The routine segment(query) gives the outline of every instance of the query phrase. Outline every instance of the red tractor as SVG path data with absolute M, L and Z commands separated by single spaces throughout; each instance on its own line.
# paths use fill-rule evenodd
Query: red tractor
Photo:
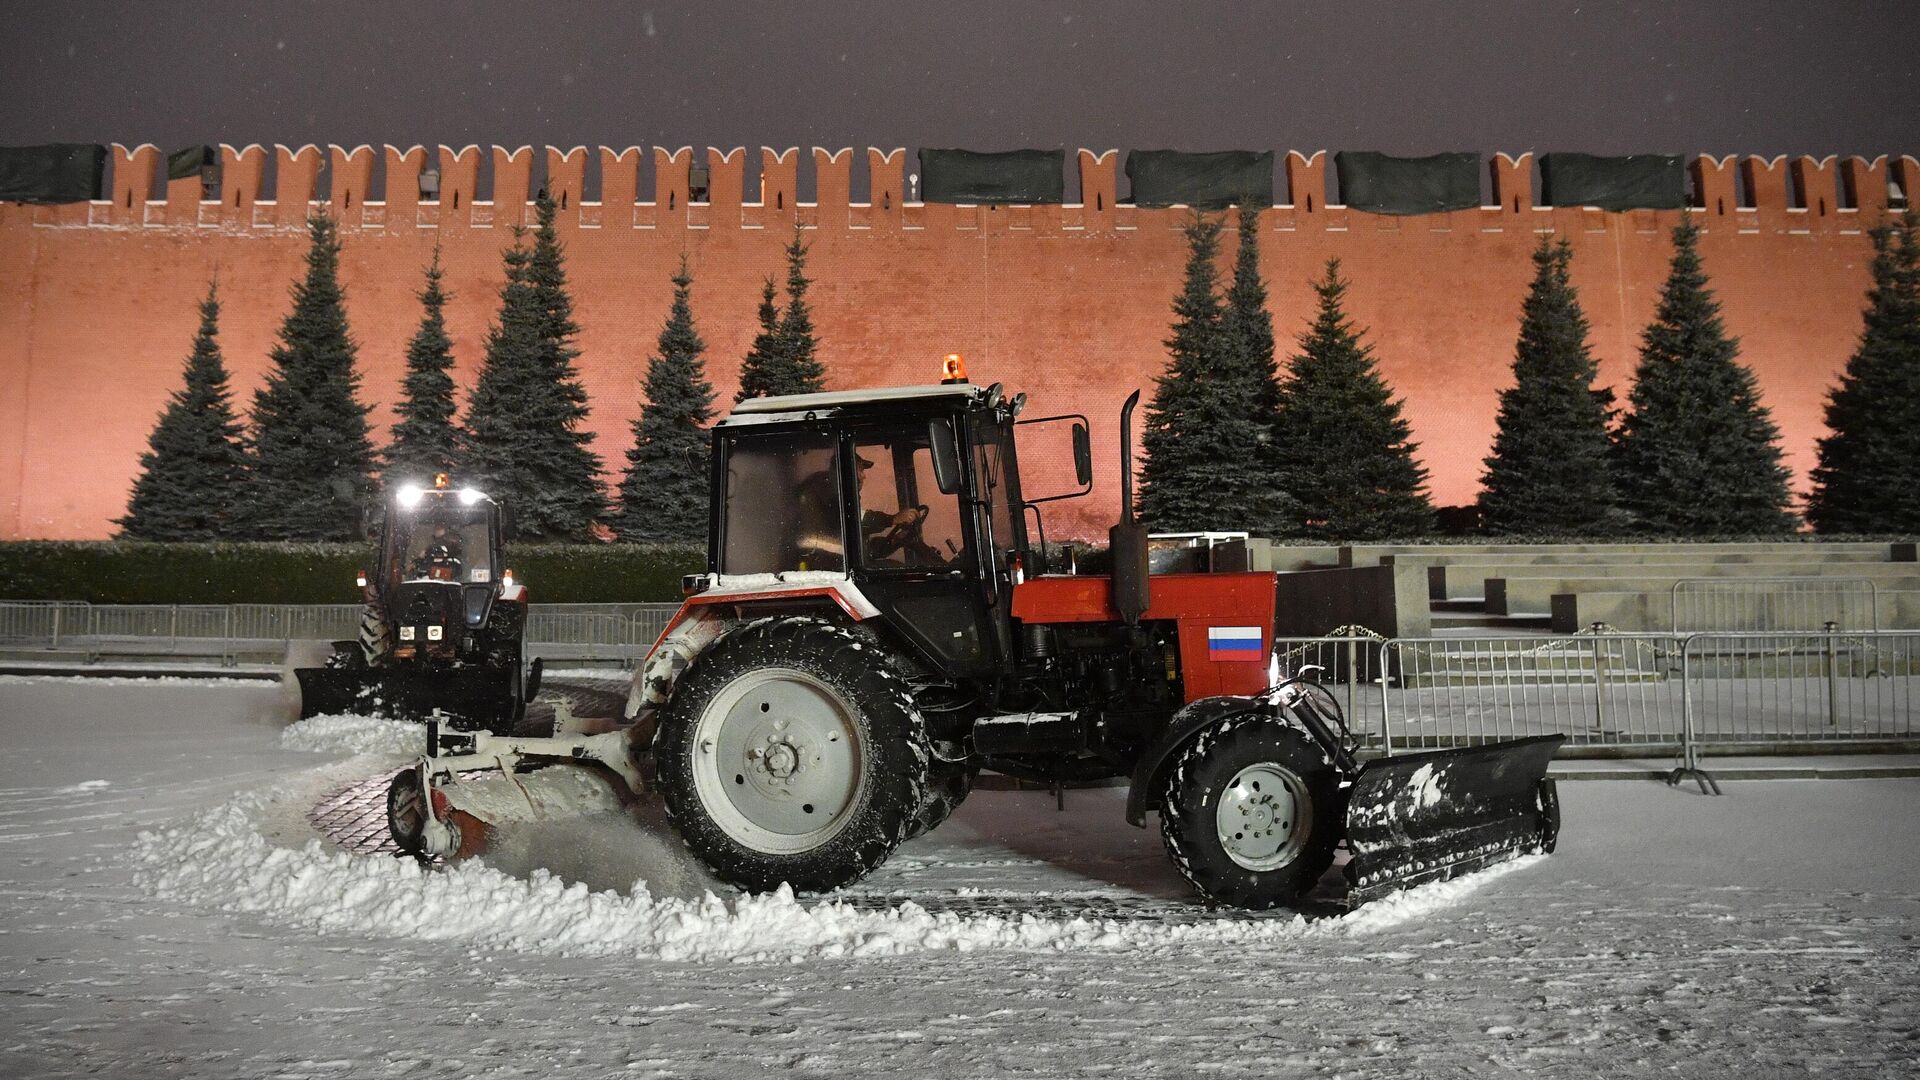
M 934 385 L 745 400 L 713 430 L 709 571 L 686 581 L 687 599 L 636 674 L 624 727 L 531 740 L 431 728 L 429 757 L 396 779 L 390 804 L 392 831 L 404 848 L 443 856 L 479 849 L 489 824 L 579 805 L 583 772 L 608 791 L 585 802 L 613 805 L 647 787 L 657 789 L 683 841 L 723 879 L 749 890 L 829 891 L 857 880 L 955 809 L 982 768 L 1052 785 L 1129 777 L 1128 820 L 1138 827 L 1155 811 L 1175 866 L 1208 900 L 1255 909 L 1291 903 L 1315 885 L 1345 842 L 1353 900 L 1553 845 L 1559 824 L 1553 782 L 1544 775 L 1560 736 L 1362 761 L 1333 699 L 1302 672 L 1281 673 L 1273 641 L 1276 587 L 1273 573 L 1148 573 L 1147 531 L 1133 516 L 1130 480 L 1123 480 L 1109 574 L 1057 572 L 1046 564 L 1038 505 L 1091 491 L 1091 455 L 1083 416 L 1018 419 L 1025 401 L 956 377 Z M 1067 424 L 1078 489 L 1037 497 L 1023 489 L 1016 430 Z M 1134 393 L 1120 419 L 1127 477 Z M 512 798 L 485 790 L 488 771 L 514 782 Z

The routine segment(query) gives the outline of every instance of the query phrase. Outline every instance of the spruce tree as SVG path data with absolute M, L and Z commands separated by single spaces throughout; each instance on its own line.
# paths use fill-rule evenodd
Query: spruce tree
M 1278 535 L 1300 519 L 1300 505 L 1279 483 L 1277 470 L 1278 454 L 1274 427 L 1279 409 L 1279 387 L 1272 319 L 1267 306 L 1268 295 L 1259 264 L 1259 209 L 1241 206 L 1237 215 L 1238 237 L 1235 266 L 1222 317 L 1222 329 L 1231 367 L 1232 393 L 1247 402 L 1247 430 L 1240 430 L 1238 418 L 1227 438 L 1246 441 L 1252 450 L 1239 456 L 1247 476 L 1237 478 L 1249 495 L 1244 527 L 1258 535 Z
M 507 279 L 501 291 L 501 310 L 489 333 L 482 369 L 470 398 L 465 431 L 467 470 L 479 485 L 510 510 L 519 539 L 587 541 L 606 512 L 606 499 L 599 485 L 600 461 L 588 448 L 594 434 L 584 429 L 587 397 L 575 371 L 571 301 L 566 291 L 562 252 L 553 229 L 554 204 L 543 192 L 536 204 L 539 223 L 529 248 L 524 230 L 515 231 L 515 244 L 503 253 Z
M 1871 231 L 1874 252 L 1872 279 L 1860 342 L 1827 401 L 1824 419 L 1832 434 L 1820 439 L 1806 517 L 1822 533 L 1920 532 L 1920 217 L 1909 209 L 1896 225 L 1884 224 Z
M 763 296 L 758 312 L 760 330 L 754 339 L 740 370 L 740 385 L 735 397 L 735 404 L 753 397 L 771 396 L 770 377 L 777 362 L 779 346 L 779 309 L 775 301 L 777 289 L 774 277 L 770 276 L 764 282 Z
M 1688 221 L 1674 230 L 1674 256 L 1653 323 L 1643 333 L 1641 355 L 1617 445 L 1618 478 L 1623 505 L 1633 516 L 1633 528 L 1649 534 L 1689 536 L 1785 532 L 1794 527 L 1789 511 L 1788 470 L 1781 464 L 1778 429 L 1760 400 L 1754 374 L 1737 362 L 1738 342 L 1726 333 L 1697 249 L 1698 227 Z
M 252 480 L 248 497 L 252 536 L 269 540 L 346 541 L 361 538 L 363 505 L 373 489 L 374 448 L 369 437 L 368 407 L 359 401 L 360 376 L 355 369 L 356 347 L 349 334 L 338 270 L 340 243 L 334 222 L 322 214 L 309 219 L 310 244 L 305 277 L 292 288 L 292 308 L 282 326 L 265 384 L 256 394 L 252 410 Z
M 444 311 L 449 296 L 442 286 L 443 276 L 438 247 L 426 274 L 426 286 L 419 296 L 424 309 L 421 322 L 407 349 L 407 374 L 403 382 L 403 399 L 396 409 L 399 418 L 391 430 L 391 444 L 386 450 L 383 474 L 389 483 L 406 480 L 427 481 L 436 473 L 456 471 L 459 460 L 459 431 L 454 422 L 455 386 L 452 376 L 451 340 L 447 332 Z
M 638 419 L 633 422 L 634 444 L 627 452 L 627 470 L 619 488 L 620 506 L 612 525 L 620 540 L 704 542 L 708 525 L 709 477 L 706 453 L 709 437 L 707 426 L 713 418 L 714 390 L 705 377 L 701 355 L 705 347 L 696 330 L 690 307 L 691 276 L 684 255 L 673 279 L 673 302 L 644 379 L 645 404 Z
M 1515 385 L 1502 391 L 1492 456 L 1485 459 L 1484 489 L 1480 501 L 1484 529 L 1496 534 L 1608 535 L 1624 524 L 1612 478 L 1607 399 L 1593 392 L 1598 370 L 1588 345 L 1589 325 L 1570 280 L 1571 244 L 1543 237 L 1533 256 L 1535 278 L 1525 300 L 1513 367 Z
M 141 473 L 136 480 L 125 516 L 117 520 L 123 538 L 162 541 L 209 541 L 234 539 L 236 522 L 244 505 L 247 470 L 243 427 L 234 410 L 227 373 L 217 342 L 219 306 L 216 285 L 211 285 L 200 307 L 200 324 L 185 368 L 183 388 L 172 393 L 149 439 L 149 450 L 140 456 Z
M 1260 437 L 1267 429 L 1256 405 L 1257 390 L 1245 376 L 1248 368 L 1228 331 L 1229 311 L 1219 289 L 1216 262 L 1223 222 L 1196 215 L 1186 228 L 1189 251 L 1182 289 L 1175 299 L 1167 368 L 1159 378 L 1145 417 L 1139 503 L 1141 515 L 1155 531 L 1263 529 L 1271 515 L 1273 479 L 1262 463 Z
M 824 369 L 814 355 L 817 344 L 806 294 L 812 280 L 805 276 L 806 247 L 798 230 L 785 251 L 787 259 L 787 303 L 767 338 L 768 316 L 773 302 L 771 281 L 759 311 L 763 329 L 742 367 L 740 389 L 735 402 L 751 397 L 772 396 L 818 392 L 824 389 Z
M 1434 514 L 1425 489 L 1427 471 L 1415 461 L 1410 428 L 1362 337 L 1342 308 L 1347 285 L 1339 276 L 1339 260 L 1329 260 L 1325 277 L 1314 285 L 1319 308 L 1282 383 L 1279 422 L 1279 483 L 1301 503 L 1303 516 L 1297 534 L 1325 539 L 1378 539 L 1419 535 L 1431 529 Z

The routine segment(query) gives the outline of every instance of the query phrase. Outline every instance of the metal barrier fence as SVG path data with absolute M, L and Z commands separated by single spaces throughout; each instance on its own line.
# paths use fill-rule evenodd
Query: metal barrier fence
M 1818 630 L 1830 623 L 1851 630 L 1876 629 L 1880 626 L 1877 584 L 1866 578 L 1801 578 L 1688 579 L 1675 582 L 1671 591 L 1672 628 L 1675 633 L 1805 631 Z
M 350 640 L 357 636 L 362 608 L 355 604 L 325 605 L 129 605 L 0 601 L 0 650 L 81 653 L 90 661 L 106 656 L 217 658 L 230 667 L 243 657 L 277 660 L 290 640 Z M 529 612 L 526 641 L 529 654 L 550 659 L 598 663 L 632 663 L 643 656 L 679 604 L 566 605 L 534 604 Z
M 1830 628 L 1818 633 L 1720 633 L 1691 635 L 1685 639 L 1683 657 L 1694 738 L 1703 743 L 1722 741 L 1805 744 L 1910 738 L 1916 734 L 1915 715 L 1920 706 L 1920 632 L 1847 633 Z
M 1848 630 L 1831 624 L 1817 629 L 1670 634 L 1583 633 L 1567 637 L 1385 638 L 1360 630 L 1335 636 L 1277 640 L 1282 666 L 1293 672 L 1311 664 L 1366 748 L 1376 752 L 1448 747 L 1537 734 L 1563 734 L 1571 748 L 1593 752 L 1679 752 L 1689 764 L 1706 749 L 1920 742 L 1920 631 Z M 278 659 L 290 639 L 352 639 L 360 619 L 358 605 L 255 605 L 197 606 L 0 602 L 0 650 L 99 655 L 218 657 L 229 666 L 245 655 Z M 632 665 L 642 658 L 678 605 L 533 605 L 527 624 L 527 652 L 549 660 Z
M 1703 751 L 1920 741 L 1920 632 L 1822 630 L 1811 633 L 1581 634 L 1565 637 L 1412 638 L 1390 639 L 1363 635 L 1277 641 L 1283 665 L 1291 672 L 1313 664 L 1365 748 L 1385 752 L 1451 747 L 1538 734 L 1562 734 L 1575 752 L 1680 753 L 1690 762 Z

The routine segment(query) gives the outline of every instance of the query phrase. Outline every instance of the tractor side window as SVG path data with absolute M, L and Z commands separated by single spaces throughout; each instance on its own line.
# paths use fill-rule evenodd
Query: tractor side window
M 863 441 L 856 444 L 860 521 L 864 565 L 874 568 L 942 568 L 957 564 L 965 548 L 959 497 L 940 493 L 932 455 L 924 432 Z
M 976 431 L 979 451 L 979 475 L 980 497 L 987 504 L 996 557 L 1021 546 L 1015 532 L 1017 518 L 1009 474 L 1010 436 L 1006 430 L 982 424 Z
M 834 438 L 826 434 L 737 438 L 727 449 L 720 571 L 729 574 L 754 574 L 796 570 L 843 571 L 845 565 Z

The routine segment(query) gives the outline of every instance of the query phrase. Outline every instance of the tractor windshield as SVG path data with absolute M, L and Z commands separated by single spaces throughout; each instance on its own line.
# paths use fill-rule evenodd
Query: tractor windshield
M 726 448 L 725 492 L 721 524 L 719 572 L 730 574 L 754 574 L 796 570 L 841 571 L 845 567 L 835 440 L 830 434 L 809 432 L 745 437 L 732 440 Z
M 429 495 L 417 506 L 394 514 L 388 529 L 389 565 L 394 567 L 398 581 L 436 580 L 468 584 L 492 583 L 497 575 L 491 541 L 490 507 L 484 504 L 466 506 L 453 499 Z

